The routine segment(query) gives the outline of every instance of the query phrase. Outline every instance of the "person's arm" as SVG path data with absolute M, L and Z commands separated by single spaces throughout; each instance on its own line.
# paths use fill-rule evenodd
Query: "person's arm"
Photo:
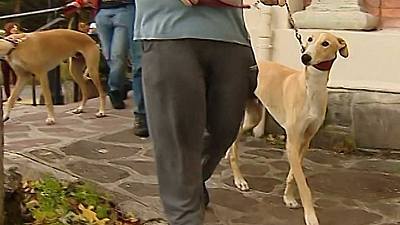
M 98 0 L 76 0 L 72 2 L 67 5 L 68 6 L 73 6 L 78 8 L 82 8 L 83 7 L 88 6 L 92 7 L 97 8 L 98 4 Z
M 215 7 L 233 7 L 246 8 L 250 7 L 248 5 L 238 4 L 238 0 L 181 0 L 181 2 L 187 6 L 202 5 L 210 6 Z M 286 2 L 286 0 L 260 0 L 263 4 L 270 5 L 277 5 L 284 6 Z

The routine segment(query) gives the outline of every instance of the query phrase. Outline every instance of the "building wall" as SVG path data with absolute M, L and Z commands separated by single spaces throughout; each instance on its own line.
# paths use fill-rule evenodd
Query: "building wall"
M 354 148 L 383 149 L 400 149 L 400 140 L 398 136 L 400 132 L 400 103 L 400 84 L 399 65 L 400 43 L 400 29 L 385 29 L 374 31 L 349 31 L 331 30 L 327 31 L 346 39 L 350 54 L 347 60 L 339 56 L 333 67 L 328 85 L 330 89 L 329 94 L 329 100 L 327 117 L 324 125 L 314 139 L 313 146 L 340 151 L 347 151 Z M 302 69 L 300 48 L 294 35 L 294 31 L 288 28 L 286 8 L 271 7 L 269 12 L 271 16 L 270 20 L 261 20 L 260 14 L 262 10 L 251 11 L 246 13 L 246 21 L 250 31 L 258 60 L 271 60 L 295 68 Z M 291 9 L 302 9 L 303 0 L 290 0 Z M 278 132 L 273 122 L 267 122 L 267 133 L 274 133 Z M 386 0 L 385 7 L 389 8 L 400 3 L 400 0 Z M 321 31 L 319 30 L 300 30 L 304 41 L 308 34 Z M 382 23 L 387 28 L 390 20 Z M 400 21 L 393 14 L 393 21 Z
M 380 16 L 381 20 L 380 24 L 381 28 L 400 28 L 400 0 L 361 0 L 363 4 L 365 7 L 366 11 L 376 16 Z M 304 3 L 306 6 L 310 4 L 311 0 L 304 0 Z

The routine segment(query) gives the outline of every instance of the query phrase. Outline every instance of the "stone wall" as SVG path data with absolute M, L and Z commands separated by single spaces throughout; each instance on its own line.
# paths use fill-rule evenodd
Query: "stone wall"
M 380 16 L 381 17 L 380 26 L 382 28 L 400 28 L 400 1 L 398 0 L 361 0 L 363 3 L 367 11 L 372 14 L 376 16 Z M 307 6 L 310 4 L 311 0 L 304 0 L 304 4 Z
M 340 152 L 347 152 L 356 149 L 378 149 L 383 151 L 400 150 L 400 94 L 395 94 L 364 91 L 330 90 L 328 109 L 326 119 L 320 130 L 312 142 L 312 147 L 334 150 Z M 267 133 L 282 133 L 283 131 L 269 116 L 267 123 Z

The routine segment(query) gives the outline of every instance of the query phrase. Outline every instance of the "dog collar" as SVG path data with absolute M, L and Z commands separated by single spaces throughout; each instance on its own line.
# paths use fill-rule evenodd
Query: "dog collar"
M 20 42 L 19 40 L 10 39 L 2 37 L 1 36 L 0 40 L 3 40 L 8 42 L 12 44 L 13 46 L 14 47 L 10 49 L 6 54 L 7 56 L 11 54 L 13 50 L 15 50 L 18 45 Z
M 323 71 L 328 71 L 332 68 L 333 64 L 336 59 L 336 56 L 334 59 L 327 61 L 322 62 L 318 64 L 312 66 L 318 70 Z

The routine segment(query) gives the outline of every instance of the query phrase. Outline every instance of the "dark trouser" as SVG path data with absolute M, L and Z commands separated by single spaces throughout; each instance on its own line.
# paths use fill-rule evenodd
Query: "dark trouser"
M 254 90 L 256 83 L 256 71 L 251 72 L 250 67 L 256 64 L 251 48 L 237 44 L 213 41 L 190 39 L 180 40 L 146 41 L 142 45 L 144 50 L 142 62 L 144 91 L 150 131 L 154 144 L 161 197 L 165 211 L 171 225 L 202 225 L 204 215 L 202 183 L 210 177 L 223 156 L 236 137 L 243 114 L 246 100 Z M 203 138 L 206 130 L 207 138 Z
M 10 66 L 6 61 L 0 61 L 1 65 L 1 71 L 2 69 L 4 87 L 7 99 L 10 97 L 11 91 L 10 84 L 15 84 L 16 80 L 16 76 L 14 72 Z M 12 79 L 11 82 L 10 81 L 10 79 Z

